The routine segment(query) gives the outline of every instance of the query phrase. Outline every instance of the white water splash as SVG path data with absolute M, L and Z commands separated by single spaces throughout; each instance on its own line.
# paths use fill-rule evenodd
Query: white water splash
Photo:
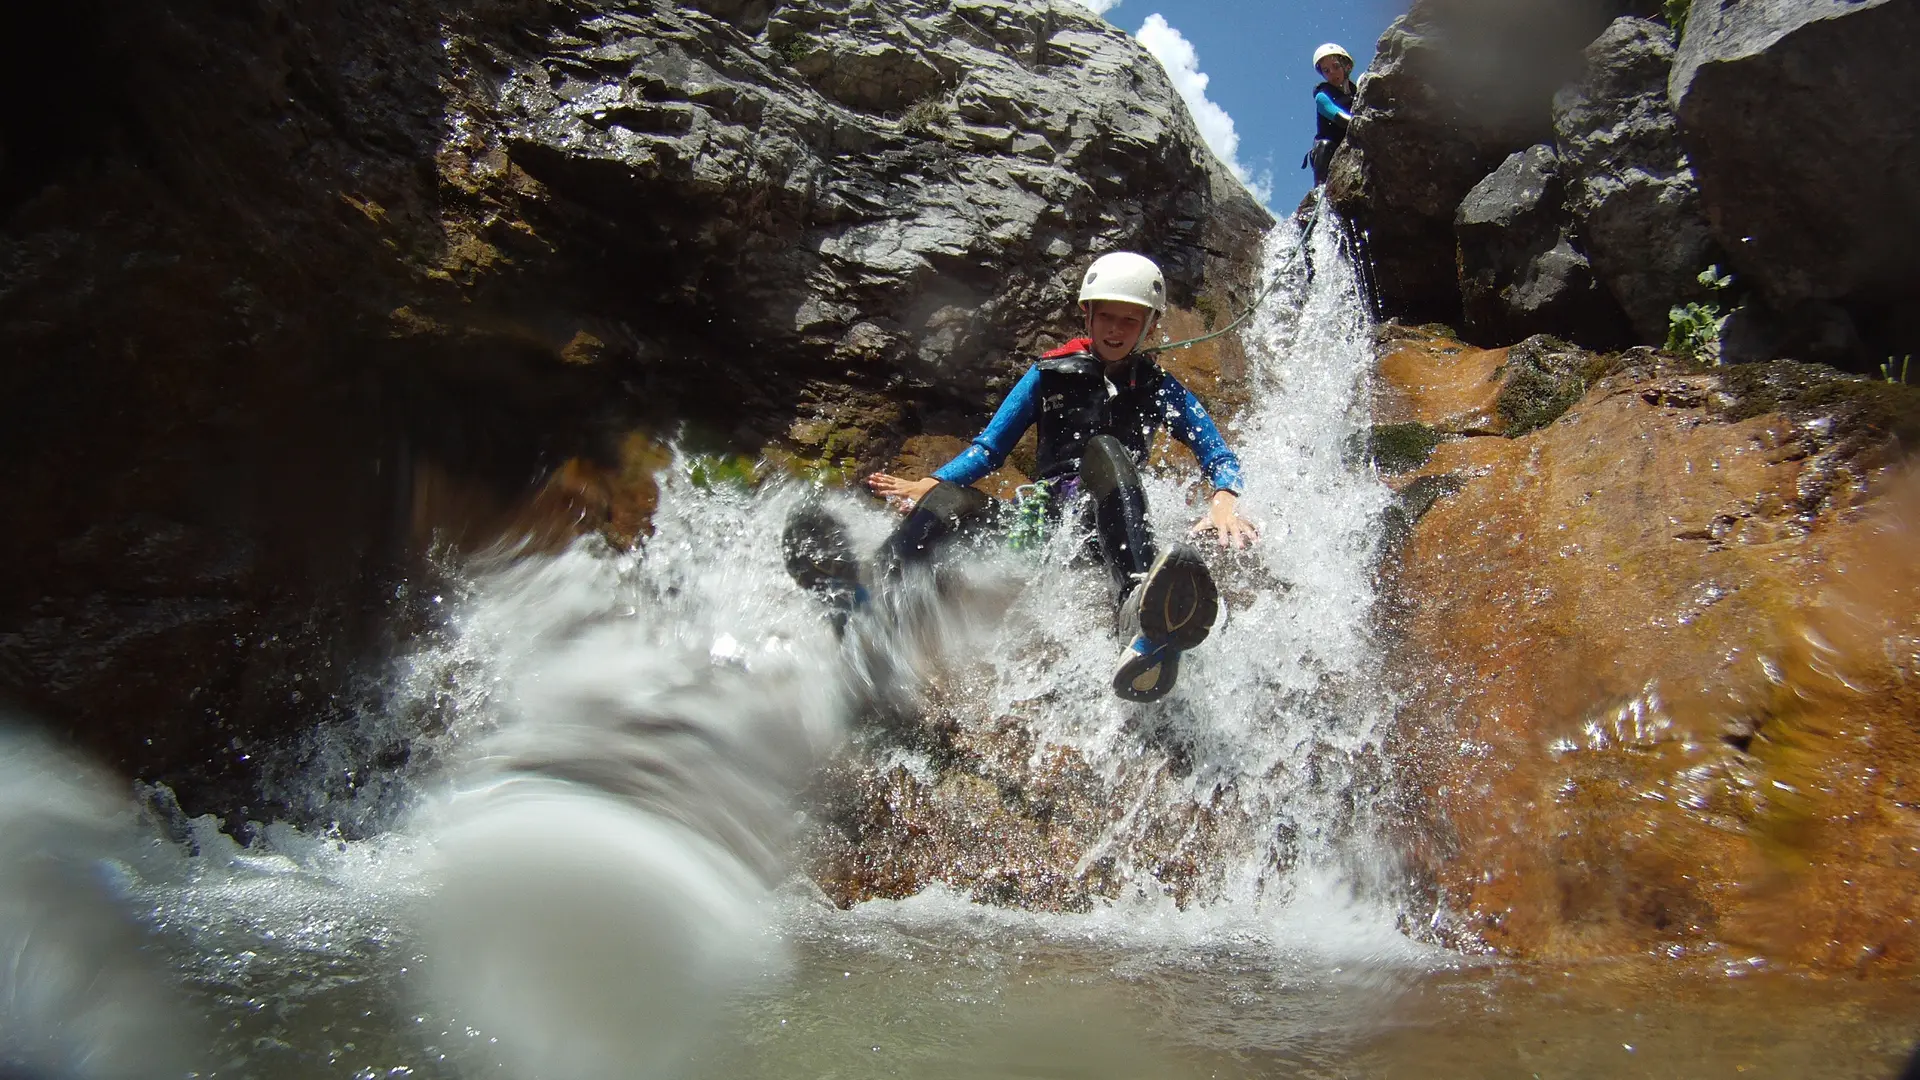
M 766 890 L 780 872 L 793 823 L 786 799 L 890 665 L 850 662 L 816 602 L 791 583 L 780 561 L 780 528 L 805 492 L 791 484 L 746 491 L 693 484 L 683 462 L 664 474 L 655 535 L 640 555 L 614 554 L 589 541 L 558 555 L 464 569 L 441 597 L 445 626 L 395 672 L 391 707 L 366 721 L 412 743 L 415 816 L 406 828 L 360 842 L 270 825 L 244 850 L 205 821 L 173 824 L 182 837 L 133 887 L 202 996 L 243 1011 L 219 1044 L 241 1076 L 387 1075 L 390 1068 L 581 1077 L 670 1074 L 738 987 L 778 970 L 779 935 L 943 924 L 964 940 L 982 918 L 1066 942 L 1103 942 L 1139 956 L 1250 949 L 1286 962 L 1422 963 L 1395 927 L 1394 863 L 1369 819 L 1383 701 L 1369 629 L 1376 522 L 1389 494 L 1347 448 L 1366 422 L 1363 390 L 1373 354 L 1362 293 L 1331 221 L 1306 239 L 1284 224 L 1268 243 L 1267 272 L 1286 279 L 1246 333 L 1254 397 L 1228 434 L 1246 466 L 1245 511 L 1266 527 L 1261 545 L 1217 564 L 1231 619 L 1187 659 L 1175 695 L 1148 708 L 1120 703 L 1106 688 L 1119 648 L 1104 570 L 1074 562 L 1078 542 L 1062 535 L 1038 557 L 999 550 L 973 560 L 949 587 L 987 601 L 916 621 L 915 644 L 941 643 L 965 656 L 980 710 L 1023 717 L 1044 740 L 1073 746 L 1110 779 L 1179 747 L 1188 771 L 1175 783 L 1195 805 L 1221 800 L 1245 822 L 1216 895 L 1183 909 L 1150 887 L 1082 916 L 992 912 L 938 889 L 909 902 L 871 904 L 850 915 Z M 1148 478 L 1155 529 L 1164 540 L 1180 535 L 1198 514 L 1198 479 L 1173 472 Z M 878 546 L 896 519 L 853 495 L 825 495 L 865 551 Z M 1132 882 L 1150 884 L 1151 868 L 1127 866 L 1125 851 L 1151 812 L 1120 814 L 1104 841 Z M 928 658 L 875 646 L 912 681 Z M 383 1018 L 405 1008 L 417 1030 L 383 1031 Z

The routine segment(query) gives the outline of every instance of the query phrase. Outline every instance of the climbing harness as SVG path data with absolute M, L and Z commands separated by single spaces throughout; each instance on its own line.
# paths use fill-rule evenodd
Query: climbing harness
M 1287 279 L 1293 267 L 1290 263 L 1283 271 L 1275 273 L 1266 288 L 1257 296 L 1249 307 L 1224 328 L 1201 336 L 1174 343 L 1145 347 L 1141 351 L 1148 354 L 1153 354 L 1183 349 L 1222 337 L 1234 331 L 1249 319 L 1279 288 Z M 1316 201 L 1307 225 L 1302 234 L 1300 243 L 1293 254 L 1296 260 L 1304 256 L 1307 251 L 1312 234 L 1320 220 L 1320 207 Z

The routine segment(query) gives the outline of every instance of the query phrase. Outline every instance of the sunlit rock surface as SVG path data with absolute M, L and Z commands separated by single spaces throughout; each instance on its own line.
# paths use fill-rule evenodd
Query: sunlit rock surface
M 1446 441 L 1409 477 L 1450 475 L 1464 483 L 1415 525 L 1392 566 L 1392 620 L 1406 699 L 1394 755 L 1417 788 L 1413 847 L 1457 938 L 1520 956 L 1566 958 L 1660 949 L 1676 955 L 1702 951 L 1833 969 L 1909 970 L 1920 957 L 1920 817 L 1911 809 L 1920 786 L 1919 578 L 1911 552 L 1920 524 L 1920 485 L 1892 443 L 1917 434 L 1915 392 L 1791 363 L 1689 373 L 1646 351 L 1593 360 L 1591 385 L 1566 414 L 1523 437 L 1477 436 Z M 1486 355 L 1435 339 L 1398 346 L 1426 351 L 1424 363 L 1396 354 L 1380 369 L 1392 392 L 1432 417 L 1462 414 L 1448 387 L 1485 382 Z
M 1587 254 L 1573 242 L 1572 215 L 1566 210 L 1561 160 L 1551 144 L 1540 144 L 1514 154 L 1474 186 L 1456 210 L 1457 271 L 1463 305 L 1463 334 L 1475 341 L 1498 344 L 1540 333 L 1556 333 L 1594 347 L 1622 342 L 1624 318 L 1611 294 L 1596 278 Z

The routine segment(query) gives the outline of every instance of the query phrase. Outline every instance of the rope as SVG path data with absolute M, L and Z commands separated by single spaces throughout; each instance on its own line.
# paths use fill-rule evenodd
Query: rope
M 1224 328 L 1201 336 L 1174 343 L 1154 346 L 1141 350 L 1146 353 L 1153 354 L 1187 348 L 1225 336 L 1241 326 L 1272 296 L 1286 279 L 1291 268 L 1290 264 L 1286 269 L 1274 275 L 1271 281 L 1246 310 Z M 1320 202 L 1316 200 L 1308 223 L 1302 234 L 1301 241 L 1294 254 L 1296 260 L 1305 254 L 1313 231 L 1320 221 Z

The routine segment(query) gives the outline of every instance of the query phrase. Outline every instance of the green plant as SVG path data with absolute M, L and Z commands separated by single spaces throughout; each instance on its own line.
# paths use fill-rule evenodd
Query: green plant
M 1666 345 L 1667 351 L 1698 360 L 1717 359 L 1720 333 L 1727 317 L 1718 299 L 1733 283 L 1732 275 L 1721 275 L 1718 265 L 1711 265 L 1696 278 L 1716 298 L 1705 303 L 1694 301 L 1672 307 L 1669 314 L 1669 333 Z
M 729 487 L 750 491 L 760 480 L 758 461 L 744 455 L 728 453 L 696 453 L 688 455 L 686 462 L 689 480 L 698 489 L 710 491 L 720 487 Z
M 952 106 L 942 99 L 928 98 L 915 103 L 906 110 L 901 119 L 901 128 L 908 133 L 926 135 L 946 126 L 952 118 L 953 113 Z
M 1192 305 L 1194 310 L 1203 317 L 1206 330 L 1210 332 L 1214 329 L 1221 312 L 1219 302 L 1210 295 L 1201 295 L 1196 297 Z
M 814 44 L 812 37 L 805 34 L 796 34 L 778 43 L 775 47 L 776 52 L 790 65 L 796 63 L 813 50 Z
M 1912 355 L 1899 358 L 1899 375 L 1896 379 L 1894 372 L 1896 358 L 1890 356 L 1881 366 L 1881 371 L 1884 381 L 1890 383 L 1907 384 Z
M 1691 5 L 1691 0 L 1664 0 L 1664 14 L 1666 22 L 1674 32 L 1676 44 L 1684 32 Z

